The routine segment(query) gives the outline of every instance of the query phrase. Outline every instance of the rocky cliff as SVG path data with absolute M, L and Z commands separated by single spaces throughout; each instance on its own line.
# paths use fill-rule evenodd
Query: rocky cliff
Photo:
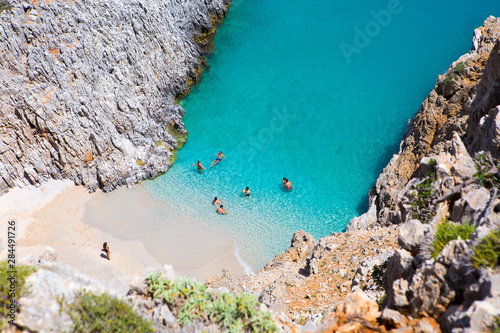
M 497 41 L 500 35 L 499 19 L 491 17 L 484 22 L 484 26 L 474 30 L 471 51 L 454 62 L 444 75 L 439 76 L 435 87 L 424 101 L 415 117 L 410 121 L 407 131 L 402 140 L 399 151 L 391 160 L 378 178 L 376 184 L 369 194 L 370 207 L 368 213 L 351 221 L 348 230 L 364 228 L 371 224 L 388 225 L 392 223 L 402 223 L 402 217 L 398 207 L 401 197 L 401 192 L 411 179 L 423 176 L 419 165 L 424 156 L 435 155 L 446 149 L 445 145 L 454 135 L 458 135 L 464 143 L 468 153 L 472 157 L 480 150 L 492 151 L 494 157 L 499 155 L 498 127 L 495 121 L 496 114 L 489 114 L 498 104 L 498 48 Z M 458 177 L 467 175 L 457 173 Z
M 67 178 L 92 190 L 99 187 L 107 191 L 123 184 L 129 184 L 164 173 L 171 164 L 174 152 L 185 140 L 186 133 L 182 121 L 184 110 L 175 103 L 175 98 L 197 80 L 202 70 L 202 58 L 219 21 L 226 13 L 231 0 L 213 0 L 207 1 L 185 0 L 65 1 L 29 1 L 13 0 L 10 8 L 0 13 L 0 119 L 0 195 L 10 187 L 39 183 L 48 178 Z

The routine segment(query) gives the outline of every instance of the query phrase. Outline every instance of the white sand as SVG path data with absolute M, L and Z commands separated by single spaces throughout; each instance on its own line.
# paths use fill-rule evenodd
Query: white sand
M 58 255 L 57 260 L 76 268 L 110 288 L 122 293 L 126 292 L 131 281 L 138 276 L 144 276 L 149 268 L 159 268 L 164 264 L 173 265 L 177 276 L 186 276 L 193 277 L 202 282 L 211 274 L 220 274 L 223 268 L 231 269 L 236 276 L 244 275 L 244 270 L 237 260 L 234 246 L 229 238 L 200 222 L 186 217 L 169 217 L 160 219 L 159 229 L 141 230 L 140 225 L 142 218 L 156 218 L 157 213 L 163 214 L 161 205 L 150 198 L 141 186 L 134 186 L 131 190 L 124 188 L 109 194 L 98 192 L 90 195 L 85 188 L 74 186 L 70 181 L 48 181 L 39 188 L 29 187 L 22 189 L 13 189 L 6 194 L 0 197 L 0 243 L 5 251 L 7 242 L 7 222 L 15 219 L 17 238 L 17 258 L 21 259 L 32 253 L 37 257 L 46 246 L 54 247 Z M 103 241 L 108 241 L 111 251 L 111 261 L 107 260 L 101 250 Z

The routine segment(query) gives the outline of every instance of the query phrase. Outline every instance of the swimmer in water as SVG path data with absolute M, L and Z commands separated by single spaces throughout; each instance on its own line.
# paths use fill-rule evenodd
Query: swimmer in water
M 204 169 L 206 170 L 206 168 L 201 165 L 200 161 L 199 161 L 195 164 L 191 166 L 197 166 L 197 168 L 200 174 L 201 173 L 202 173 L 203 168 Z
M 248 197 L 252 194 L 251 193 L 249 189 L 249 187 L 245 187 L 247 188 L 242 191 L 246 197 Z
M 222 203 L 223 203 L 223 201 L 218 199 L 219 198 L 215 197 L 212 203 L 214 205 L 218 205 Z
M 225 157 L 222 153 L 220 150 L 219 153 L 212 156 L 217 156 L 217 158 L 212 162 L 211 166 L 213 166 L 220 162 L 221 161 L 225 159 Z
M 292 189 L 292 185 L 291 181 L 290 181 L 285 177 L 284 177 L 282 182 L 284 187 L 288 190 L 291 190 Z
M 227 213 L 225 209 L 224 210 L 223 205 L 220 205 L 220 207 L 216 209 L 217 213 L 218 213 L 222 215 L 225 215 Z

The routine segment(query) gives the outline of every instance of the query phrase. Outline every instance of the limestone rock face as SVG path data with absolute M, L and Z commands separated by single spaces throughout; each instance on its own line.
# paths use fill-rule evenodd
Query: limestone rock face
M 483 187 L 473 190 L 464 194 L 461 198 L 454 203 L 454 206 L 449 218 L 453 221 L 465 223 L 477 220 L 485 208 L 490 198 L 490 194 L 488 190 Z
M 108 190 L 165 172 L 170 165 L 169 158 L 186 134 L 182 121 L 184 110 L 174 103 L 174 97 L 184 91 L 189 83 L 197 80 L 201 69 L 200 58 L 204 55 L 202 34 L 212 33 L 216 21 L 225 15 L 230 0 L 194 1 L 159 0 L 91 1 L 65 2 L 60 0 L 27 2 L 10 1 L 14 9 L 2 13 L 0 17 L 0 48 L 2 55 L 0 74 L 2 81 L 0 88 L 0 195 L 11 187 L 39 183 L 48 178 L 68 178 L 93 190 L 98 187 Z
M 410 302 L 410 305 L 413 313 L 419 316 L 425 316 L 436 317 L 443 313 L 456 295 L 454 291 L 445 279 L 446 272 L 446 268 L 442 265 L 438 263 L 433 264 L 429 263 L 419 268 L 414 275 L 410 286 L 410 290 L 413 296 Z
M 474 31 L 473 47 L 469 53 L 459 58 L 444 75 L 439 76 L 435 87 L 424 101 L 415 117 L 411 121 L 400 145 L 399 152 L 394 155 L 379 177 L 374 188 L 369 193 L 369 202 L 376 205 L 377 224 L 384 225 L 403 222 L 398 207 L 400 201 L 398 196 L 408 182 L 418 174 L 421 160 L 432 152 L 439 153 L 446 149 L 444 143 L 458 136 L 466 136 L 465 145 L 471 156 L 482 150 L 491 151 L 494 158 L 500 155 L 500 132 L 499 121 L 500 89 L 498 83 L 500 75 L 500 46 L 497 41 L 500 34 L 500 18 L 490 17 L 484 22 L 484 26 Z M 452 173 L 471 173 L 470 164 L 459 166 L 455 171 L 448 170 Z M 364 219 L 354 219 L 353 224 L 360 225 L 359 221 Z
M 29 276 L 26 281 L 30 291 L 29 295 L 20 299 L 20 303 L 21 311 L 16 319 L 16 324 L 29 328 L 30 331 L 45 332 L 55 332 L 72 331 L 73 327 L 73 321 L 69 315 L 61 311 L 60 306 L 60 300 L 63 299 L 68 303 L 72 303 L 75 297 L 75 293 L 84 289 L 98 294 L 104 292 L 105 288 L 97 282 L 89 278 L 78 271 L 60 263 L 47 262 L 38 268 L 37 272 Z

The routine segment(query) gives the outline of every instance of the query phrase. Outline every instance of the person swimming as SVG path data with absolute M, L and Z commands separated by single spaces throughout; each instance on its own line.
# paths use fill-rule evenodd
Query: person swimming
M 228 213 L 226 211 L 223 207 L 223 205 L 219 205 L 221 206 L 216 210 L 218 214 L 224 215 Z
M 245 196 L 248 197 L 252 194 L 251 193 L 249 187 L 245 187 L 247 188 L 242 191 Z
M 212 203 L 213 205 L 217 205 L 223 203 L 223 201 L 218 199 L 219 198 L 215 197 Z
M 200 161 L 196 162 L 198 163 L 191 165 L 193 166 L 197 166 L 197 168 L 200 174 L 201 173 L 202 173 L 203 168 L 204 169 L 206 170 L 206 168 L 202 166 Z
M 285 177 L 284 177 L 282 182 L 284 187 L 288 190 L 291 190 L 292 188 L 291 181 L 290 181 Z
M 211 165 L 212 166 L 216 165 L 216 164 L 225 159 L 225 157 L 222 153 L 220 150 L 218 154 L 214 154 L 213 156 L 217 156 L 218 157 L 214 160 L 213 161 Z

